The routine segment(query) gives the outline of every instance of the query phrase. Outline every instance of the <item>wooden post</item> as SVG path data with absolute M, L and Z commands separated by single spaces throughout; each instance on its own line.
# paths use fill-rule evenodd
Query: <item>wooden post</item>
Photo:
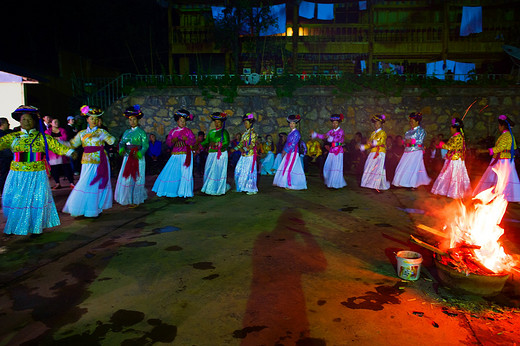
M 297 1 L 293 1 L 293 21 L 292 28 L 293 32 L 292 39 L 292 64 L 291 68 L 293 74 L 297 74 L 299 72 L 298 69 L 298 49 L 299 39 L 298 41 L 299 35 L 299 24 L 298 20 L 299 16 L 299 8 L 296 2 Z

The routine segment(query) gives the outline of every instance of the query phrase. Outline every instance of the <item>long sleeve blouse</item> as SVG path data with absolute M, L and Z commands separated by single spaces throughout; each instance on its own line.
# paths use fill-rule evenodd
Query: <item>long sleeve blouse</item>
M 416 127 L 410 130 L 405 133 L 405 140 L 409 140 L 405 145 L 405 152 L 408 152 L 422 150 L 424 149 L 423 141 L 424 141 L 426 135 L 426 131 L 420 126 L 416 126 Z
M 196 141 L 195 136 L 191 130 L 186 127 L 180 128 L 182 127 L 176 127 L 170 131 L 167 137 L 166 142 L 168 146 L 172 147 L 172 151 L 171 154 L 174 155 L 185 154 L 189 151 L 188 147 L 195 145 Z M 181 138 L 186 135 L 186 142 Z M 174 139 L 179 139 L 176 141 L 171 141 Z
M 205 139 L 200 145 L 209 147 L 208 152 L 218 152 L 219 143 L 222 143 L 221 147 L 221 151 L 225 151 L 230 143 L 230 139 L 228 131 L 224 129 L 211 129 Z M 223 136 L 221 135 L 223 131 Z
M 293 129 L 287 136 L 287 140 L 284 146 L 283 151 L 286 153 L 290 153 L 294 151 L 298 152 L 298 148 L 301 137 L 300 133 L 297 129 Z
M 105 130 L 97 127 L 93 128 L 87 127 L 89 128 L 79 131 L 78 133 L 70 142 L 71 148 L 76 148 L 82 145 L 83 147 L 96 146 L 102 146 L 106 143 L 110 145 L 114 145 L 116 138 L 111 135 Z M 84 152 L 82 157 L 81 164 L 100 164 L 100 155 L 99 151 L 95 151 L 90 153 Z
M 137 146 L 139 151 L 143 157 L 148 149 L 149 144 L 146 133 L 144 130 L 136 126 L 125 131 L 119 143 L 119 150 L 124 149 L 127 156 L 130 152 L 130 148 L 133 146 Z
M 246 130 L 243 134 L 239 143 L 235 148 L 236 150 L 240 150 L 241 148 L 243 152 L 244 152 L 245 156 L 251 156 L 254 154 L 254 150 L 256 146 L 257 135 L 254 131 L 252 127 L 250 129 Z
M 490 152 L 493 156 L 493 158 L 504 159 L 511 159 L 511 144 L 514 139 L 509 131 L 505 130 L 500 136 L 497 140 L 494 147 L 490 148 Z M 515 141 L 514 149 L 518 148 Z
M 368 144 L 363 145 L 365 150 L 370 148 L 370 152 L 386 153 L 386 147 L 387 135 L 385 131 L 381 129 L 377 130 L 372 132 L 368 141 Z
M 457 132 L 451 136 L 448 142 L 442 145 L 442 149 L 448 150 L 446 155 L 446 159 L 456 160 L 460 159 L 464 160 L 465 156 L 465 143 L 463 135 L 459 132 Z
M 10 148 L 14 155 L 14 159 L 11 163 L 10 169 L 14 171 L 21 171 L 30 172 L 41 171 L 46 169 L 44 158 L 45 150 L 45 143 L 43 137 L 44 135 L 34 129 L 28 131 L 21 129 L 23 130 L 11 133 L 0 138 L 0 150 Z M 49 150 L 57 154 L 71 156 L 74 150 L 60 143 L 55 139 L 48 135 L 45 135 L 47 140 Z
M 329 153 L 335 154 L 336 155 L 344 152 L 343 146 L 344 140 L 344 132 L 339 126 L 337 129 L 333 129 L 329 130 L 326 134 L 320 134 L 316 133 L 315 137 L 322 139 L 327 139 L 329 143 L 330 141 L 331 143 L 331 147 L 329 151 Z

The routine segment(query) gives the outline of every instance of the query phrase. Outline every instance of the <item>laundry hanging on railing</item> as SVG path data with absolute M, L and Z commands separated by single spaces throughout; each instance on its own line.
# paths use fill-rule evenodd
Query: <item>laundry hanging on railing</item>
M 303 0 L 300 4 L 299 9 L 299 16 L 305 18 L 310 19 L 314 18 L 315 8 L 315 3 L 304 1 Z
M 333 20 L 334 18 L 334 4 L 324 4 L 318 3 L 317 6 L 317 19 L 320 20 Z
M 482 33 L 482 7 L 480 6 L 473 7 L 463 6 L 461 23 L 460 30 L 460 36 L 467 36 L 473 33 Z
M 313 19 L 315 16 L 315 9 L 317 5 L 317 13 L 316 18 L 319 20 L 334 20 L 334 4 L 324 3 L 317 3 L 302 1 L 299 6 L 299 16 L 308 19 Z
M 360 1 L 358 2 L 359 4 L 359 9 L 360 11 L 368 9 L 367 8 L 367 1 Z
M 469 79 L 470 73 L 475 71 L 475 63 L 465 63 L 447 60 L 445 65 L 443 61 L 439 61 L 426 64 L 426 72 L 427 76 L 431 76 L 440 79 L 453 78 L 453 80 L 465 81 Z

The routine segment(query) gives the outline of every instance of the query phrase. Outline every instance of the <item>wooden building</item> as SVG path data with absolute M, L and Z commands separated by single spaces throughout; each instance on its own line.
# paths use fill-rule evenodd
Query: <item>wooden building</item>
M 285 32 L 269 36 L 240 35 L 237 39 L 242 42 L 238 60 L 239 71 L 250 69 L 258 73 L 270 73 L 284 69 L 292 73 L 323 73 L 360 72 L 364 64 L 368 73 L 375 73 L 379 62 L 390 63 L 402 66 L 405 73 L 424 73 L 424 63 L 445 60 L 473 63 L 480 72 L 509 73 L 512 64 L 503 64 L 509 61 L 502 48 L 504 44 L 514 45 L 518 40 L 518 25 L 520 13 L 514 9 L 516 0 L 438 0 L 368 1 L 311 0 L 307 2 L 333 4 L 333 20 L 305 19 L 299 15 L 299 0 L 278 1 L 272 0 L 273 5 L 286 4 Z M 217 37 L 211 6 L 226 6 L 226 1 L 178 0 L 171 3 L 169 9 L 169 74 L 189 74 L 232 73 L 233 54 L 222 43 L 223 37 Z M 464 36 L 460 35 L 463 6 L 482 8 L 482 31 Z

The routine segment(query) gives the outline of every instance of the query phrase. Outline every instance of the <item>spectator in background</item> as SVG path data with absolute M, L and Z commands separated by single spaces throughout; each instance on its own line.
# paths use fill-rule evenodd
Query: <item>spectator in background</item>
M 363 171 L 364 166 L 366 157 L 366 152 L 361 152 L 358 148 L 361 146 L 366 144 L 366 140 L 362 136 L 361 132 L 356 132 L 352 140 L 347 144 L 347 151 L 349 160 L 347 166 L 353 173 L 361 175 Z
M 162 142 L 156 139 L 156 135 L 152 133 L 149 136 L 149 144 L 148 149 L 145 156 L 146 162 L 146 167 L 148 174 L 154 175 L 159 173 L 159 172 L 163 167 L 162 160 L 163 162 L 163 155 Z
M 10 165 L 13 158 L 13 152 L 9 149 L 5 149 L 0 151 L 0 197 L 3 191 L 6 179 L 10 169 Z M 7 119 L 2 117 L 0 120 L 0 138 L 12 132 L 9 128 L 9 123 Z
M 306 174 L 308 171 L 309 164 L 313 164 L 317 165 L 319 169 L 321 174 L 323 163 L 323 158 L 324 158 L 320 141 L 316 138 L 312 138 L 306 143 L 307 153 L 303 159 L 304 171 Z
M 193 147 L 194 159 L 195 171 L 198 175 L 202 176 L 203 175 L 207 157 L 208 155 L 208 149 L 200 144 L 205 140 L 205 131 L 199 131 L 197 135 L 196 143 Z
M 73 138 L 76 134 L 78 131 L 74 124 L 75 124 L 75 120 L 74 116 L 68 116 L 67 119 L 67 124 L 64 128 L 66 132 L 67 136 L 67 140 L 69 140 Z
M 278 134 L 279 138 L 278 142 L 276 146 L 276 153 L 275 160 L 273 166 L 275 170 L 275 172 L 282 160 L 282 152 L 284 147 L 287 140 L 287 133 L 283 132 L 282 132 Z
M 395 170 L 400 159 L 404 151 L 404 142 L 401 135 L 397 135 L 393 141 L 392 145 L 387 149 L 386 161 L 385 162 L 387 173 L 387 177 L 389 181 L 393 181 Z M 388 137 L 387 140 L 388 142 Z
M 71 188 L 74 188 L 74 179 L 73 174 L 68 156 L 56 154 L 49 150 L 48 162 L 50 166 L 51 175 L 55 182 L 55 186 L 51 189 L 61 189 L 60 178 L 61 176 L 65 176 L 69 182 Z M 58 119 L 53 119 L 51 122 L 51 129 L 45 130 L 45 134 L 52 136 L 56 140 L 62 144 L 67 141 L 67 135 L 65 130 L 59 126 L 60 124 Z
M 234 168 L 238 162 L 241 156 L 241 152 L 239 151 L 234 151 L 230 153 L 230 158 L 229 162 L 230 166 L 234 169 Z M 229 146 L 231 148 L 237 147 L 239 143 L 240 143 L 242 134 L 238 133 L 235 133 L 234 137 Z
M 77 134 L 78 130 L 75 125 L 75 117 L 73 116 L 68 116 L 67 119 L 67 124 L 64 128 L 66 132 L 67 136 L 67 141 L 69 141 Z M 76 159 L 70 159 L 70 164 L 73 174 L 78 175 L 81 168 L 81 162 L 82 148 L 79 148 L 76 150 L 78 154 L 78 158 Z
M 50 115 L 46 115 L 42 117 L 44 130 L 45 131 L 51 128 L 52 126 L 51 121 L 52 123 L 52 117 L 48 116 Z

